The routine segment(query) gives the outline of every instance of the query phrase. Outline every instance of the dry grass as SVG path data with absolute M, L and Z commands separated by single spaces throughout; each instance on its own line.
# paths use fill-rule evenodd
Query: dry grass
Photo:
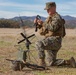
M 17 42 L 17 38 L 18 38 L 22 39 L 19 33 L 23 32 L 22 31 L 21 29 L 0 29 L 0 75 L 76 75 L 76 71 L 75 73 L 76 69 L 75 68 L 61 67 L 51 67 L 50 70 L 42 71 L 37 71 L 39 70 L 32 71 L 34 70 L 24 68 L 23 71 L 19 71 L 21 72 L 17 71 L 17 72 L 13 71 L 10 69 L 10 65 L 8 61 L 4 60 L 7 58 L 16 59 L 16 56 L 17 50 L 14 46 Z M 76 60 L 76 30 L 74 29 L 75 30 L 67 29 L 69 30 L 65 30 L 67 31 L 67 35 L 66 36 L 63 40 L 62 47 L 58 53 L 58 57 L 56 58 L 68 59 L 73 56 Z M 30 35 L 32 33 L 34 33 L 34 29 L 30 30 L 31 29 L 27 29 L 27 34 Z M 37 52 L 35 49 L 32 54 L 37 58 Z M 37 39 L 41 38 L 40 39 L 42 38 L 38 36 L 40 35 L 37 33 L 36 32 L 36 36 L 40 38 Z M 34 61 L 35 61 L 33 58 L 31 59 Z M 30 47 L 33 49 L 35 48 Z

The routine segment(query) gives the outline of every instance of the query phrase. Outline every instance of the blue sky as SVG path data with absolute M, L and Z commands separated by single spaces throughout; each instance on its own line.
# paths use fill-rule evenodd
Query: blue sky
M 22 16 L 31 16 L 38 15 L 38 14 L 42 16 L 47 17 L 48 15 L 46 11 L 44 10 L 45 6 L 46 1 L 47 2 L 51 2 L 52 1 L 56 2 L 57 6 L 57 11 L 59 14 L 65 16 L 63 15 L 68 15 L 76 17 L 76 0 L 0 0 L 0 18 L 11 18 L 17 16 L 19 16 L 19 14 Z

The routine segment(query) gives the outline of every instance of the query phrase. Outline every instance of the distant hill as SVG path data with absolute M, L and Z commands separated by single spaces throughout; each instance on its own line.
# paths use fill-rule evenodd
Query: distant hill
M 22 16 L 18 17 L 20 16 L 16 16 L 16 17 L 8 19 L 8 20 L 12 20 L 18 22 L 18 23 L 16 24 L 20 23 L 20 17 L 21 17 L 23 21 L 25 25 L 29 27 L 33 27 L 34 25 L 33 20 L 34 20 L 36 16 Z M 76 28 L 76 17 L 71 17 L 73 16 L 65 15 L 67 16 L 62 16 L 62 18 L 64 18 L 66 22 L 65 25 L 66 28 Z M 41 18 L 43 21 L 47 18 L 46 17 L 41 16 Z M 2 22 L 2 20 L 6 20 L 3 18 L 1 18 L 1 21 Z M 0 23 L 2 24 L 3 24 L 3 23 Z M 14 26 L 15 26 L 15 25 L 14 24 Z M 18 26 L 19 25 L 17 25 L 17 26 Z
M 20 16 L 20 17 L 15 17 L 10 19 L 14 20 L 18 20 L 17 21 L 21 19 L 19 18 L 21 17 L 23 21 L 24 20 L 28 20 L 33 21 L 34 20 L 36 16 L 29 16 L 31 17 L 27 16 Z M 41 18 L 43 21 L 47 18 L 41 16 Z
M 73 16 L 65 15 L 67 16 L 62 16 L 63 19 L 64 17 L 64 19 L 69 21 L 70 20 L 76 20 L 76 17 L 71 17 Z
M 34 20 L 36 16 L 29 16 L 31 17 L 27 16 L 19 16 L 24 20 L 29 20 L 33 21 Z M 63 19 L 64 17 L 64 19 L 69 21 L 70 20 L 76 20 L 76 17 L 71 17 L 73 16 L 65 15 L 67 16 L 62 16 Z M 15 17 L 10 19 L 16 20 L 20 20 L 20 18 L 19 17 Z M 41 18 L 43 21 L 47 18 L 46 17 L 41 16 Z
M 65 15 L 67 16 L 62 16 L 62 18 L 64 18 L 66 22 L 65 25 L 66 28 L 76 28 L 76 17 L 71 17 L 73 16 Z M 28 22 L 32 21 L 31 22 L 35 19 L 36 16 L 30 16 L 32 17 L 26 16 L 21 16 L 21 18 L 25 21 L 30 21 Z M 11 19 L 16 20 L 17 20 L 17 21 L 21 19 L 19 17 L 15 17 Z M 44 21 L 46 18 L 47 17 L 42 17 L 41 15 L 41 19 Z M 33 24 L 33 23 L 32 22 L 32 24 Z
M 62 18 L 64 18 L 66 22 L 65 25 L 66 28 L 76 28 L 76 17 L 73 17 L 68 15 L 66 16 L 62 16 Z

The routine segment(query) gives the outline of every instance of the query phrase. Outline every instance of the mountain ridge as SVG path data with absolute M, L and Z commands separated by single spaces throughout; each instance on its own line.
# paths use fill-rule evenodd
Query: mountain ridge
M 67 16 L 62 16 L 62 17 L 65 21 L 65 27 L 68 28 L 76 28 L 76 17 L 71 17 L 73 16 L 65 15 Z M 24 16 L 19 16 L 23 19 L 22 20 L 26 21 L 24 20 L 28 20 L 29 22 L 32 21 L 33 23 L 33 19 L 34 20 L 36 16 L 30 16 L 32 17 Z M 44 21 L 46 18 L 47 17 L 42 17 L 41 15 L 41 19 Z M 16 20 L 14 19 L 19 20 L 19 17 L 14 17 L 13 20 Z
M 10 27 L 9 22 L 11 25 L 12 28 L 14 26 L 15 27 L 15 25 L 18 27 L 18 28 L 20 23 L 21 23 L 21 18 L 23 21 L 26 27 L 27 26 L 27 27 L 33 27 L 34 26 L 33 20 L 35 19 L 36 16 L 17 16 L 9 19 L 2 18 L 0 19 L 1 20 L 1 24 L 2 26 L 1 27 L 6 27 L 6 24 L 7 24 L 7 28 L 9 24 L 9 27 Z M 63 19 L 65 19 L 65 26 L 66 28 L 72 28 L 73 29 L 73 28 L 76 28 L 76 17 L 73 17 L 68 15 L 65 16 L 62 16 Z M 44 21 L 46 19 L 46 17 L 41 16 L 41 19 Z M 14 22 L 15 21 L 16 23 L 15 24 L 14 23 L 12 24 L 12 22 Z M 13 21 L 11 22 L 11 21 Z
M 24 20 L 29 20 L 33 21 L 34 20 L 36 16 L 19 16 Z M 76 20 L 76 17 L 71 17 L 73 16 L 65 15 L 67 16 L 62 16 L 63 19 L 68 20 Z M 19 20 L 19 17 L 17 16 L 10 19 L 16 20 Z M 43 21 L 47 18 L 46 17 L 41 16 L 41 18 Z

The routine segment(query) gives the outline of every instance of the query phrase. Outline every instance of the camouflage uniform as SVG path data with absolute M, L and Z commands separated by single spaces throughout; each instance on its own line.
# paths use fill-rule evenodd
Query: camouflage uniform
M 38 51 L 39 57 L 41 59 L 45 59 L 45 54 L 44 50 L 47 50 L 48 56 L 50 57 L 48 57 L 50 65 L 51 64 L 55 63 L 53 62 L 56 61 L 56 56 L 58 51 L 61 47 L 61 45 L 63 34 L 63 25 L 61 16 L 56 12 L 56 13 L 51 16 L 49 16 L 43 24 L 42 27 L 38 28 L 41 30 L 39 31 L 41 35 L 45 36 L 45 39 L 37 41 L 36 46 L 36 47 Z
M 58 51 L 61 47 L 62 39 L 62 37 L 64 37 L 66 33 L 65 34 L 65 30 L 64 23 L 65 25 L 65 20 L 61 18 L 61 17 L 57 12 L 47 18 L 43 24 L 42 25 L 38 25 L 39 29 L 40 29 L 39 33 L 43 36 L 45 36 L 45 39 L 37 41 L 36 46 L 36 47 L 38 51 L 39 56 L 41 64 L 42 65 L 44 66 L 45 62 L 45 52 L 44 51 L 46 50 L 48 54 L 49 64 L 51 66 L 57 66 L 64 65 L 68 65 L 74 68 L 76 67 L 76 63 L 74 58 L 72 56 L 69 60 L 57 59 L 56 60 L 56 56 Z M 45 10 L 52 9 L 50 8 L 54 6 L 55 8 L 56 6 L 55 2 L 47 2 L 46 5 Z

